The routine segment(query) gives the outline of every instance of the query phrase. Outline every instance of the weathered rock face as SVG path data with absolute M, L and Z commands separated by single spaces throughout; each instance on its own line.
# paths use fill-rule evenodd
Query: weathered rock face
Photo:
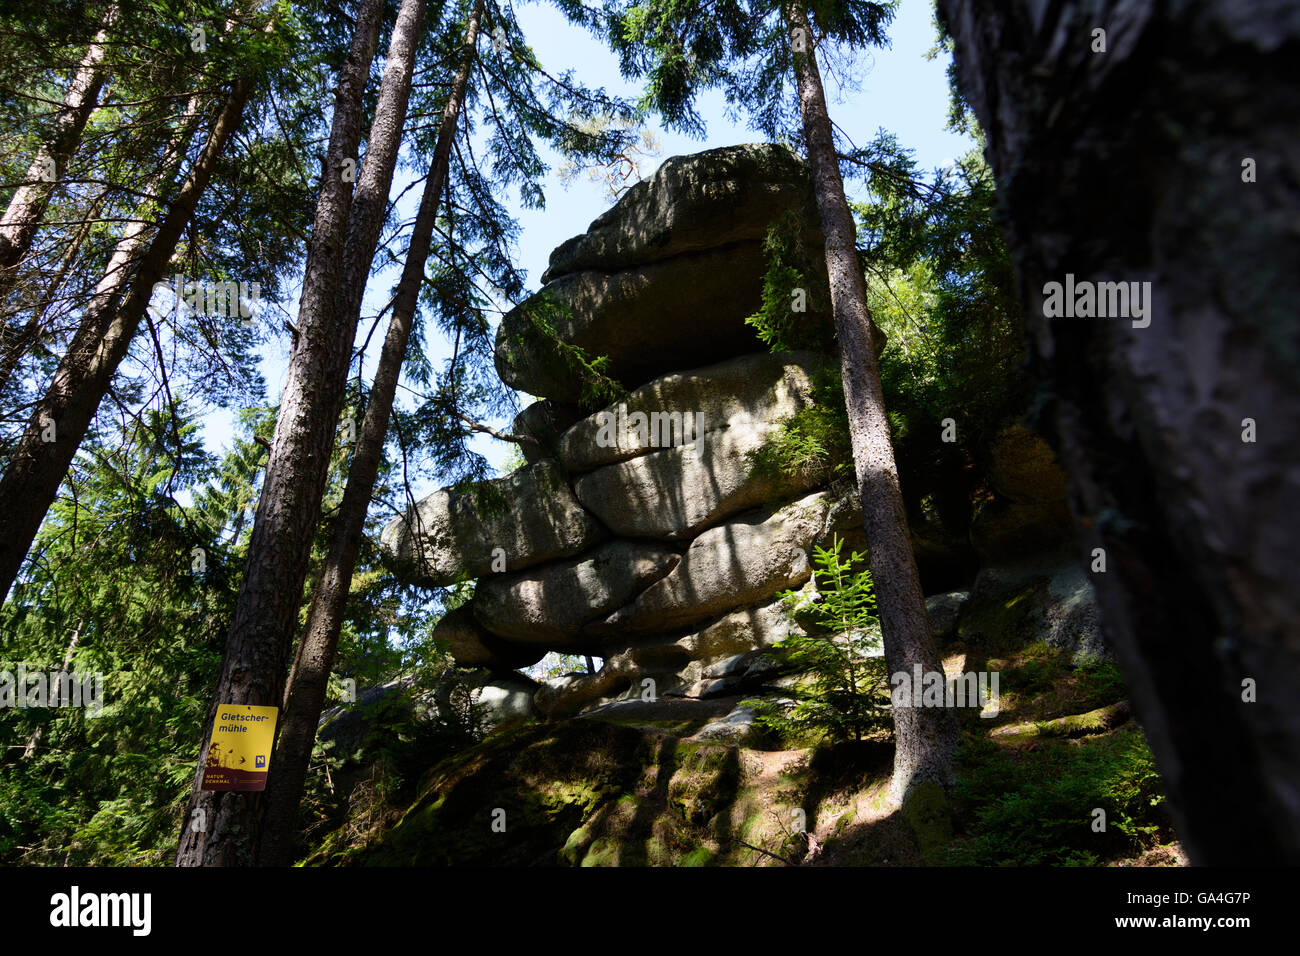
M 1015 647 L 1040 639 L 1053 647 L 1068 651 L 1075 662 L 1114 656 L 1101 631 L 1094 588 L 1087 572 L 1065 554 L 1060 554 L 1058 564 L 1040 560 L 984 567 L 977 576 L 956 633 L 963 641 L 991 648 Z
M 639 542 L 616 540 L 583 557 L 545 565 L 539 569 L 481 579 L 473 601 L 476 618 L 491 632 L 521 643 L 549 646 L 581 647 L 584 626 L 607 615 L 669 572 L 681 558 L 675 550 Z
M 665 375 L 631 392 L 626 400 L 612 405 L 590 417 L 575 422 L 559 438 L 555 456 L 569 469 L 583 471 L 621 462 L 675 442 L 670 439 L 678 430 L 688 430 L 681 444 L 687 444 L 700 433 L 769 426 L 795 414 L 812 404 L 812 376 L 826 363 L 826 358 L 810 352 L 781 354 L 757 353 L 702 367 Z M 686 409 L 694 416 L 689 426 L 683 419 Z
M 575 481 L 574 490 L 578 500 L 616 534 L 627 537 L 686 540 L 719 520 L 757 505 L 780 492 L 782 486 L 752 477 L 752 455 L 760 451 L 774 426 L 760 425 L 709 432 L 690 445 L 663 449 L 588 473 Z M 656 510 L 626 508 L 627 501 L 654 500 L 660 504 Z
M 553 457 L 555 444 L 563 433 L 585 416 L 577 406 L 544 399 L 533 403 L 520 411 L 513 421 L 510 434 L 532 438 L 531 442 L 521 443 L 519 447 L 528 463 L 532 464 L 544 458 Z
M 427 586 L 451 585 L 461 573 L 471 578 L 489 573 L 503 551 L 508 571 L 579 553 L 608 536 L 598 521 L 577 502 L 561 469 L 553 461 L 544 460 L 509 476 L 482 483 L 479 494 L 448 488 L 431 495 L 384 528 L 380 546 L 414 581 Z
M 543 282 L 583 270 L 607 271 L 750 240 L 762 240 L 772 220 L 785 211 L 813 212 L 810 181 L 804 164 L 786 148 L 767 144 L 726 147 L 666 160 L 650 180 L 631 187 L 615 206 L 593 221 L 587 232 L 560 245 L 553 251 Z M 810 231 L 809 242 L 820 242 L 819 234 Z M 815 229 L 816 218 L 807 219 Z
M 576 402 L 581 387 L 565 357 L 534 323 L 552 325 L 562 342 L 611 358 L 610 375 L 631 388 L 673 371 L 696 367 L 765 348 L 744 319 L 759 309 L 766 261 L 762 246 L 769 224 L 788 212 L 806 225 L 806 246 L 819 253 L 821 242 L 807 169 L 789 149 L 773 145 L 727 147 L 667 160 L 651 180 L 628 191 L 615 206 L 593 222 L 588 232 L 561 245 L 553 254 L 542 291 L 503 317 L 496 344 L 496 364 L 503 381 L 515 388 L 559 401 Z M 826 286 L 824 269 L 808 281 Z
M 457 662 L 465 667 L 485 667 L 495 671 L 508 671 L 536 664 L 546 654 L 546 647 L 535 644 L 516 643 L 505 640 L 480 625 L 471 606 L 463 605 L 444 614 L 435 627 L 433 637 L 444 644 Z
M 779 146 L 742 146 L 674 158 L 551 256 L 542 291 L 503 319 L 497 340 L 497 366 L 505 382 L 541 398 L 518 414 L 511 431 L 532 440 L 522 446 L 529 466 L 472 492 L 447 489 L 430 496 L 384 530 L 381 545 L 413 581 L 430 586 L 476 577 L 474 600 L 442 618 L 434 632 L 463 666 L 502 672 L 536 661 L 548 649 L 603 657 L 600 673 L 572 675 L 539 690 L 536 703 L 542 713 L 564 713 L 620 695 L 721 693 L 739 675 L 716 673 L 718 663 L 759 652 L 797 628 L 777 599 L 777 592 L 809 581 L 812 547 L 861 525 L 860 509 L 841 491 L 820 490 L 814 478 L 774 477 L 756 467 L 755 456 L 786 421 L 812 405 L 815 378 L 835 357 L 810 353 L 770 354 L 743 320 L 760 307 L 766 234 L 772 224 L 791 215 L 814 262 L 821 262 L 821 240 L 806 167 L 791 151 Z M 610 374 L 633 390 L 622 400 L 590 415 L 578 408 L 579 380 L 555 341 L 532 324 L 539 315 L 562 343 L 611 360 Z M 808 280 L 825 284 L 824 270 Z
M 694 539 L 676 568 L 662 580 L 644 591 L 632 604 L 610 616 L 601 627 L 607 632 L 642 633 L 697 623 L 740 606 L 758 602 L 779 591 L 802 584 L 811 576 L 808 549 L 822 527 L 834 499 L 822 491 L 775 511 L 764 511 L 707 530 Z
M 762 349 L 762 345 L 743 319 L 759 309 L 764 264 L 760 242 L 711 250 L 611 273 L 593 271 L 570 274 L 548 284 L 539 295 L 504 316 L 496 347 L 496 366 L 504 382 L 519 390 L 575 402 L 581 393 L 578 380 L 558 350 L 531 325 L 540 318 L 553 325 L 560 338 L 593 354 L 611 357 L 610 375 L 627 385 L 638 385 L 665 371 Z M 738 288 L 754 288 L 755 293 L 738 292 Z

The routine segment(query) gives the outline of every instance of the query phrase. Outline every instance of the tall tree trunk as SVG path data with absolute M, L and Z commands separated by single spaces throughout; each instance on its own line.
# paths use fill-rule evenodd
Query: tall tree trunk
M 40 301 L 31 311 L 29 319 L 21 328 L 7 337 L 0 349 L 0 394 L 4 390 L 22 359 L 36 343 L 46 323 L 46 313 L 57 299 L 60 291 L 78 258 L 95 224 L 95 220 L 99 210 L 111 193 L 111 187 L 105 187 L 90 203 L 75 236 L 70 241 L 59 265 L 43 293 Z
M 89 118 L 95 109 L 105 76 L 102 66 L 108 32 L 118 17 L 118 9 L 113 5 L 105 15 L 104 25 L 88 48 L 66 93 L 63 105 L 48 141 L 39 149 L 28 171 L 26 180 L 14 193 L 0 221 L 0 302 L 5 298 L 14 285 L 18 264 L 29 250 L 55 184 L 78 145 Z M 53 170 L 53 180 L 46 175 Z
M 955 43 L 960 86 L 983 124 L 1029 325 L 1032 357 L 1050 402 L 1047 417 L 1068 474 L 1081 556 L 1090 568 L 1103 548 L 1106 573 L 1093 573 L 1103 626 L 1124 671 L 1133 705 L 1162 772 L 1180 839 L 1198 864 L 1300 864 L 1300 538 L 1295 505 L 1300 496 L 1300 231 L 1300 153 L 1294 144 L 1300 109 L 1295 52 L 1300 43 L 1300 15 L 1287 0 L 1112 3 L 1010 0 L 995 4 L 940 0 L 940 12 Z M 1145 318 L 1046 318 L 1046 283 L 1066 281 L 1067 272 L 1075 282 L 1149 282 Z
M 813 50 L 814 40 L 804 6 L 792 2 L 785 7 L 795 53 L 794 60 L 805 139 L 823 234 L 832 305 L 840 347 L 843 384 L 875 593 L 880 615 L 887 672 L 911 675 L 916 664 L 926 673 L 942 673 L 942 662 L 928 621 L 901 494 L 870 325 L 863 272 L 856 250 L 856 232 L 845 195 L 822 83 Z M 957 736 L 955 714 L 947 707 L 923 707 L 915 700 L 910 707 L 894 707 L 895 755 L 890 796 L 901 805 L 915 785 L 927 781 L 946 787 L 950 783 Z
M 296 818 L 340 634 L 344 613 L 407 346 L 431 245 L 442 187 L 447 178 L 450 151 L 472 63 L 483 10 L 483 0 L 476 0 L 468 22 L 465 41 L 439 130 L 434 156 L 424 187 L 390 321 L 337 518 L 331 546 L 318 581 L 289 682 L 268 782 L 258 864 L 283 867 L 292 863 Z
M 232 621 L 222 672 L 214 692 L 202 752 L 206 752 L 218 703 L 280 706 L 315 526 L 319 517 L 362 298 L 383 222 L 406 115 L 416 50 L 424 16 L 425 0 L 403 0 L 393 32 L 365 156 L 352 200 L 337 209 L 337 180 L 344 159 L 354 154 L 359 138 L 361 84 L 352 75 L 341 85 L 321 199 L 299 314 L 299 340 L 292 353 L 273 445 L 251 537 L 245 573 Z M 203 791 L 199 766 L 177 857 L 177 865 L 251 865 L 257 860 L 262 794 Z M 202 808 L 208 831 L 200 832 L 187 823 Z M 346 237 L 340 258 L 337 249 L 343 237 L 339 212 L 346 216 Z
M 253 84 L 250 79 L 237 80 L 214 119 L 199 157 L 151 237 L 144 213 L 125 230 L 45 395 L 37 406 L 0 482 L 0 500 L 8 504 L 0 510 L 0 596 L 7 594 L 119 364 L 125 356 L 152 295 L 154 286 L 162 277 L 179 238 L 209 180 L 223 150 L 240 121 Z M 178 157 L 184 154 L 184 140 L 177 136 L 168 149 Z M 164 187 L 171 177 L 165 173 L 157 183 Z

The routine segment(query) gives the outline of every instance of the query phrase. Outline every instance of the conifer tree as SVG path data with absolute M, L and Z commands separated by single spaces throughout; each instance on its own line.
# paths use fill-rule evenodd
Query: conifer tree
M 463 263 L 485 260 L 496 267 L 485 276 L 494 287 L 515 291 L 523 283 L 508 250 L 500 248 L 499 235 L 513 228 L 512 219 L 490 197 L 511 181 L 536 203 L 544 200 L 535 182 L 545 170 L 536 156 L 536 140 L 548 141 L 571 156 L 609 159 L 636 132 L 625 126 L 614 130 L 593 128 L 579 118 L 589 111 L 628 113 L 627 107 L 567 79 L 550 77 L 529 53 L 514 19 L 494 8 L 495 39 L 490 51 L 481 55 L 476 48 L 485 14 L 486 0 L 475 0 L 468 13 L 463 42 L 452 46 L 456 68 L 445 97 L 421 200 L 392 304 L 393 309 L 335 523 L 331 545 L 314 591 L 284 698 L 285 715 L 271 769 L 258 861 L 265 865 L 287 865 L 294 835 L 292 828 L 348 600 L 349 588 L 385 443 L 400 374 L 405 363 L 431 253 L 440 259 L 435 298 L 450 322 L 455 340 L 454 352 L 436 395 L 426 403 L 426 412 L 443 419 L 438 454 L 454 468 L 464 468 L 466 429 L 480 428 L 469 413 L 481 402 L 466 386 L 478 372 L 473 368 L 490 362 L 487 328 L 473 282 L 456 270 L 457 251 L 466 236 L 481 233 L 493 255 L 461 254 Z M 509 146 L 494 167 L 496 187 L 490 187 L 477 166 L 466 160 L 457 142 L 471 143 L 458 119 L 468 109 L 493 132 L 489 141 Z M 437 228 L 440 203 L 444 207 L 443 229 Z M 461 28 L 453 19 L 448 31 Z
M 8 594 L 41 522 L 147 312 L 150 300 L 240 124 L 264 63 L 242 62 L 238 73 L 214 103 L 207 97 L 192 95 L 162 155 L 157 175 L 146 180 L 146 197 L 116 243 L 93 295 L 89 298 L 58 367 L 27 418 L 27 425 L 9 456 L 0 487 L 5 499 L 23 504 L 0 513 L 0 594 Z M 275 32 L 278 9 L 241 24 L 229 23 L 230 41 L 242 30 L 253 36 Z M 197 129 L 204 130 L 197 156 L 187 165 L 190 135 Z
M 424 3 L 407 0 L 395 25 L 368 153 L 357 179 L 355 197 L 347 170 L 354 164 L 361 133 L 363 95 L 377 39 L 382 0 L 365 0 L 358 12 L 352 48 L 340 79 L 303 283 L 297 335 L 251 539 L 248 560 L 200 753 L 205 752 L 218 704 L 278 705 L 282 691 L 289 629 L 296 617 L 343 394 L 355 319 L 350 324 L 339 300 L 360 300 L 382 220 L 405 113 L 418 30 L 423 20 Z M 176 865 L 247 865 L 255 861 L 254 820 L 260 811 L 259 796 L 201 790 L 203 767 L 197 767 L 188 819 L 203 818 L 204 828 L 183 825 Z M 345 267 L 353 278 L 361 272 L 361 290 L 341 286 Z

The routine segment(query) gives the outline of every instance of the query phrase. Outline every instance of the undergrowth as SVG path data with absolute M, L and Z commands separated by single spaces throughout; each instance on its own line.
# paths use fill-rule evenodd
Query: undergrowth
M 1140 730 L 1131 724 L 1108 734 L 1079 741 L 1046 741 L 1029 748 L 1008 748 L 986 739 L 967 738 L 959 751 L 958 781 L 952 794 L 959 821 L 965 824 L 965 831 L 937 862 L 952 865 L 1038 866 L 1045 865 L 1089 866 L 1136 854 L 1173 837 L 1156 766 Z

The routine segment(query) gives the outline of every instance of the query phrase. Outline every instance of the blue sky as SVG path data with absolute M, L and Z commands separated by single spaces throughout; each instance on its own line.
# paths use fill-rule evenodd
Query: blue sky
M 859 145 L 867 143 L 881 127 L 895 134 L 903 146 L 913 149 L 921 170 L 947 165 L 974 145 L 968 138 L 945 130 L 948 100 L 945 55 L 930 62 L 923 56 L 935 43 L 931 0 L 904 0 L 889 33 L 890 47 L 863 54 L 854 67 L 857 89 L 840 89 L 832 76 L 826 78 L 832 118 Z M 547 209 L 526 211 L 512 196 L 521 227 L 517 259 L 530 277 L 529 290 L 536 290 L 552 249 L 566 239 L 585 230 L 589 222 L 611 205 L 604 186 L 579 177 L 566 188 L 558 179 L 561 157 L 550 155 L 552 173 L 545 186 Z M 544 66 L 552 72 L 578 67 L 583 83 L 635 98 L 638 86 L 620 78 L 615 57 L 586 31 L 567 25 L 560 13 L 546 3 L 516 4 L 516 10 L 526 37 Z M 661 146 L 660 154 L 645 163 L 641 173 L 648 176 L 666 157 L 761 139 L 751 130 L 726 118 L 721 92 L 704 95 L 698 106 L 708 128 L 705 139 L 694 139 L 652 126 Z M 261 367 L 270 395 L 277 398 L 284 384 L 288 344 L 285 335 L 264 347 Z M 204 417 L 204 438 L 209 450 L 220 453 L 231 444 L 234 411 L 213 409 Z M 369 328 L 371 318 L 382 307 L 398 275 L 395 269 L 373 273 L 367 290 L 360 336 Z M 473 445 L 498 468 L 511 450 L 503 443 L 481 435 Z M 427 340 L 425 349 L 437 368 L 450 351 L 450 342 Z M 379 328 L 368 352 L 364 375 L 370 379 L 384 329 Z M 419 189 L 409 192 L 398 209 L 406 219 L 413 218 Z M 432 491 L 431 477 L 411 475 L 416 493 Z M 397 194 L 411 182 L 411 173 L 399 170 L 392 193 Z M 282 306 L 291 316 L 297 313 L 296 299 Z M 412 396 L 399 390 L 398 402 L 409 406 Z

